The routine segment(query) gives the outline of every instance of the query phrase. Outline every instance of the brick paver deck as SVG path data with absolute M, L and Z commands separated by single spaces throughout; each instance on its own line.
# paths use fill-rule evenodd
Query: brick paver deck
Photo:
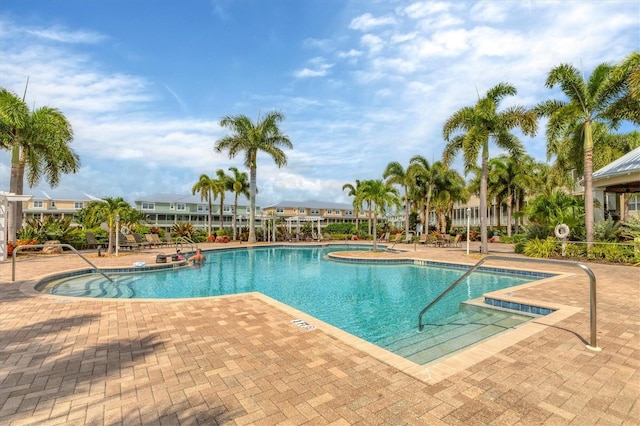
M 511 291 L 512 297 L 568 307 L 553 321 L 536 321 L 523 331 L 515 330 L 437 364 L 415 368 L 317 320 L 313 331 L 291 324 L 293 318 L 314 319 L 258 294 L 171 301 L 82 299 L 36 294 L 30 288 L 42 277 L 57 271 L 86 267 L 77 256 L 66 254 L 18 259 L 15 282 L 11 282 L 11 262 L 0 264 L 0 424 L 224 424 L 291 425 L 314 424 L 479 424 L 640 424 L 640 268 L 589 264 L 598 279 L 598 353 L 584 348 L 589 339 L 589 296 L 587 275 L 565 268 L 504 263 L 508 267 L 565 271 L 568 275 Z M 472 263 L 477 259 L 464 256 L 464 249 L 400 245 L 411 257 Z M 113 258 L 91 258 L 99 267 L 130 265 L 135 261 L 153 262 L 159 249 Z

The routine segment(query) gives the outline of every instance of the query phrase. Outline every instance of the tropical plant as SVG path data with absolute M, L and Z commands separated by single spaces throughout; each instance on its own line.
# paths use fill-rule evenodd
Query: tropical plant
M 487 191 L 489 148 L 489 141 L 492 140 L 499 147 L 507 151 L 512 155 L 520 155 L 523 151 L 522 145 L 517 137 L 510 132 L 514 129 L 520 129 L 524 135 L 534 136 L 537 130 L 537 118 L 534 111 L 530 111 L 521 106 L 512 106 L 501 112 L 496 111 L 500 101 L 507 96 L 516 95 L 517 91 L 514 86 L 504 83 L 500 83 L 489 90 L 485 96 L 479 99 L 474 106 L 464 107 L 453 114 L 445 123 L 443 127 L 443 136 L 448 143 L 445 148 L 443 155 L 443 162 L 449 164 L 458 153 L 462 152 L 466 171 L 472 170 L 476 165 L 479 153 L 481 157 L 480 214 L 481 244 L 481 252 L 488 253 L 487 222 Z
M 628 108 L 630 101 L 625 85 L 611 76 L 616 67 L 603 63 L 596 67 L 589 78 L 585 80 L 581 71 L 570 64 L 562 64 L 553 68 L 547 76 L 546 85 L 551 90 L 558 85 L 568 100 L 548 100 L 539 104 L 535 109 L 540 116 L 549 117 L 546 132 L 548 157 L 556 156 L 557 161 L 564 161 L 567 168 L 571 166 L 583 174 L 586 238 L 589 249 L 594 241 L 594 206 L 592 176 L 593 171 L 594 125 L 599 122 L 612 129 L 620 120 L 635 118 Z M 635 114 L 638 114 L 636 106 Z
M 614 242 L 618 241 L 618 234 L 620 230 L 621 222 L 608 218 L 604 221 L 600 222 L 595 225 L 594 232 L 594 241 L 605 242 Z
M 360 195 L 360 181 L 356 179 L 355 185 L 347 183 L 342 186 L 342 190 L 349 189 L 348 196 L 354 197 L 352 204 L 354 209 L 355 219 L 355 228 L 358 229 L 359 227 L 359 212 L 362 207 L 362 201 Z
M 215 181 L 205 174 L 201 174 L 199 179 L 192 188 L 192 194 L 194 195 L 199 192 L 201 199 L 208 202 L 208 219 L 207 236 L 210 236 L 212 232 L 212 202 L 215 198 L 214 197 L 214 188 L 216 188 L 216 184 Z
M 60 110 L 46 106 L 30 111 L 26 103 L 11 92 L 3 88 L 0 91 L 0 148 L 11 150 L 10 192 L 19 195 L 24 193 L 24 175 L 26 170 L 28 186 L 32 187 L 38 184 L 43 177 L 51 187 L 57 186 L 62 174 L 75 173 L 80 169 L 80 158 L 69 145 L 73 138 L 72 126 Z M 22 203 L 11 203 L 8 221 L 8 240 L 14 240 L 17 231 L 22 225 Z
M 235 167 L 231 167 L 228 169 L 232 172 L 232 176 L 230 176 L 232 187 L 234 194 L 233 224 L 233 241 L 237 240 L 238 235 L 237 230 L 237 221 L 238 199 L 239 195 L 243 195 L 247 198 L 251 197 L 249 191 L 250 187 L 247 173 L 241 172 Z M 256 194 L 258 191 L 256 187 Z
M 410 207 L 410 191 L 413 190 L 414 182 L 413 176 L 406 170 L 403 167 L 399 162 L 389 162 L 383 174 L 383 178 L 386 179 L 386 183 L 390 185 L 396 184 L 401 186 L 403 193 L 405 213 L 404 215 L 405 219 L 405 234 L 409 234 L 409 217 L 411 212 Z
M 468 193 L 464 179 L 457 171 L 451 169 L 445 164 L 441 162 L 435 162 L 432 169 L 434 178 L 433 183 L 434 186 L 432 203 L 435 209 L 439 224 L 441 233 L 447 233 L 448 224 L 447 217 L 450 217 L 453 207 L 456 202 L 466 202 L 468 199 Z
M 435 176 L 437 171 L 436 162 L 432 167 L 429 163 L 427 159 L 419 155 L 416 155 L 410 159 L 407 173 L 412 177 L 414 197 L 419 200 L 419 208 L 421 212 L 421 221 L 423 225 L 423 232 L 428 233 L 430 207 L 434 186 Z
M 246 115 L 226 116 L 221 120 L 220 125 L 231 130 L 232 134 L 219 139 L 216 143 L 215 148 L 216 152 L 228 151 L 229 158 L 234 158 L 239 152 L 244 152 L 245 158 L 244 164 L 250 171 L 250 198 L 249 243 L 256 243 L 255 226 L 255 203 L 257 171 L 257 155 L 261 151 L 269 155 L 278 167 L 286 166 L 287 160 L 286 153 L 279 147 L 294 148 L 287 135 L 283 134 L 277 124 L 285 119 L 281 112 L 270 112 L 261 121 L 260 117 L 255 125 Z
M 116 222 L 119 217 L 120 223 L 133 223 L 140 217 L 140 213 L 134 209 L 121 197 L 114 198 L 106 197 L 100 200 L 90 202 L 85 208 L 88 222 L 107 223 L 108 235 L 108 246 L 107 253 L 113 253 L 116 229 Z
M 385 183 L 381 180 L 368 180 L 363 182 L 362 183 L 362 190 L 363 198 L 368 204 L 372 206 L 374 229 L 377 229 L 377 219 L 379 215 L 384 215 L 389 207 L 400 207 L 400 201 L 397 189 L 390 185 Z M 373 232 L 373 251 L 377 251 L 377 232 Z
M 228 189 L 229 191 L 233 190 L 233 182 L 231 177 L 225 174 L 224 169 L 218 169 L 216 172 L 217 179 L 213 182 L 215 183 L 213 191 L 218 196 L 220 200 L 219 217 L 219 230 L 224 230 L 224 219 L 223 215 L 225 194 Z
M 547 258 L 552 257 L 558 254 L 558 241 L 551 237 L 544 239 L 538 239 L 528 240 L 525 244 L 523 253 L 525 256 L 541 258 Z
M 192 223 L 186 222 L 177 222 L 172 227 L 172 232 L 176 234 L 177 236 L 182 237 L 186 237 L 192 239 L 194 232 L 194 228 Z
M 525 212 L 531 225 L 530 228 L 537 225 L 546 230 L 548 236 L 558 224 L 566 224 L 570 229 L 572 239 L 575 239 L 582 234 L 584 223 L 584 208 L 581 197 L 573 196 L 569 195 L 558 189 L 550 195 L 541 194 L 531 199 L 525 209 Z

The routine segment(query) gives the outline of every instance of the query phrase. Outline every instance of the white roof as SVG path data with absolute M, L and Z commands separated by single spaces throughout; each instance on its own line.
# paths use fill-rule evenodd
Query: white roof
M 631 172 L 640 171 L 640 146 L 616 160 L 610 163 L 609 164 L 593 173 L 592 177 L 594 180 L 598 180 L 608 178 L 614 176 L 628 174 Z

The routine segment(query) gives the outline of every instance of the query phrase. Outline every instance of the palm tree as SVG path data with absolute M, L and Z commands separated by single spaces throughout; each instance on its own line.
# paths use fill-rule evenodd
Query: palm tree
M 10 192 L 21 196 L 24 192 L 24 175 L 26 169 L 28 186 L 32 187 L 38 184 L 43 177 L 52 188 L 58 185 L 62 174 L 75 173 L 80 169 L 80 158 L 69 145 L 73 138 L 72 126 L 62 112 L 52 107 L 42 107 L 30 112 L 25 102 L 12 93 L 3 88 L 0 92 L 0 147 L 4 149 L 11 148 Z M 22 227 L 22 203 L 11 203 L 8 225 L 8 240 L 15 240 L 17 230 Z
M 568 100 L 548 100 L 539 104 L 536 109 L 539 114 L 549 118 L 546 131 L 548 157 L 559 154 L 562 160 L 563 153 L 570 152 L 579 154 L 582 158 L 581 162 L 577 161 L 573 166 L 583 172 L 585 213 L 585 229 L 588 250 L 592 246 L 594 235 L 594 206 L 592 176 L 593 168 L 593 150 L 594 146 L 593 135 L 594 125 L 599 122 L 612 127 L 621 119 L 633 119 L 632 114 L 619 103 L 628 93 L 612 75 L 617 67 L 603 63 L 596 67 L 587 81 L 579 70 L 570 64 L 562 64 L 553 68 L 547 76 L 546 85 L 549 90 L 559 86 Z
M 237 219 L 238 197 L 239 195 L 243 195 L 248 198 L 250 197 L 249 188 L 250 188 L 247 173 L 241 172 L 235 167 L 230 167 L 229 170 L 234 174 L 230 177 L 232 185 L 232 189 L 234 193 L 233 227 L 233 240 L 237 240 Z
M 244 164 L 250 171 L 250 203 L 249 242 L 255 243 L 255 207 L 257 160 L 258 151 L 266 152 L 272 158 L 278 167 L 286 166 L 287 160 L 286 155 L 280 146 L 291 149 L 294 147 L 286 134 L 282 134 L 277 124 L 285 119 L 281 112 L 269 112 L 263 120 L 258 119 L 256 124 L 252 123 L 250 119 L 244 115 L 232 116 L 226 116 L 221 120 L 220 125 L 231 130 L 232 134 L 216 141 L 215 149 L 218 153 L 228 149 L 229 158 L 234 158 L 239 152 L 244 152 L 245 156 Z
M 121 221 L 125 223 L 130 222 L 132 217 L 138 217 L 139 213 L 134 209 L 121 197 L 114 198 L 110 197 L 106 197 L 100 200 L 90 202 L 86 208 L 89 222 L 95 222 L 99 223 L 106 222 L 108 227 L 108 248 L 107 253 L 110 254 L 113 252 L 115 238 L 117 217 L 120 217 Z
M 353 184 L 347 183 L 342 186 L 342 190 L 348 189 L 349 191 L 347 195 L 354 197 L 352 205 L 353 205 L 355 216 L 355 228 L 357 233 L 359 227 L 359 212 L 362 206 L 362 201 L 359 196 L 361 188 L 361 184 L 360 180 L 355 179 L 355 187 Z
M 410 201 L 410 190 L 413 190 L 414 183 L 413 176 L 406 170 L 403 167 L 399 162 L 390 162 L 383 173 L 383 178 L 386 179 L 386 183 L 391 185 L 393 184 L 397 184 L 401 186 L 404 194 L 405 214 L 405 234 L 408 235 L 409 231 Z
M 194 195 L 199 191 L 201 199 L 208 202 L 208 230 L 207 237 L 211 236 L 212 228 L 212 202 L 214 199 L 213 192 L 215 185 L 215 181 L 205 174 L 201 174 L 199 179 L 192 188 L 192 194 Z
M 612 72 L 609 88 L 616 100 L 609 106 L 609 113 L 614 117 L 614 123 L 620 120 L 628 120 L 636 124 L 640 124 L 640 51 L 635 51 L 626 57 Z
M 406 172 L 411 176 L 413 184 L 415 195 L 420 201 L 423 230 L 424 233 L 428 233 L 428 219 L 430 211 L 430 206 L 433 190 L 435 173 L 433 168 L 425 158 L 419 155 L 416 155 L 411 158 Z
M 219 169 L 215 172 L 218 178 L 214 182 L 214 197 L 219 195 L 220 199 L 219 219 L 220 217 L 219 228 L 221 230 L 223 230 L 223 212 L 225 196 L 226 191 L 229 190 L 229 191 L 233 190 L 233 183 L 230 176 L 226 175 L 223 169 Z
M 374 229 L 373 236 L 373 251 L 377 251 L 377 219 L 379 215 L 384 215 L 389 207 L 401 205 L 397 189 L 381 180 L 367 180 L 362 183 L 362 196 L 372 208 Z
M 534 136 L 537 130 L 537 117 L 534 111 L 530 111 L 521 106 L 513 106 L 501 112 L 497 111 L 498 106 L 503 97 L 516 95 L 517 91 L 515 87 L 506 83 L 500 83 L 489 90 L 485 96 L 479 99 L 474 106 L 464 107 L 456 112 L 445 123 L 443 129 L 444 139 L 448 142 L 443 154 L 443 162 L 448 165 L 458 153 L 462 151 L 466 171 L 471 170 L 476 164 L 478 155 L 481 155 L 480 215 L 481 241 L 481 253 L 488 253 L 487 224 L 487 166 L 489 158 L 489 141 L 492 140 L 499 147 L 515 155 L 522 153 L 523 148 L 519 140 L 511 131 L 516 128 L 520 129 L 525 135 Z
M 440 232 L 447 233 L 447 225 L 446 216 L 451 214 L 453 207 L 456 202 L 466 202 L 468 199 L 468 193 L 464 179 L 458 172 L 447 167 L 444 163 L 436 162 L 433 168 L 434 176 L 433 189 L 434 195 L 433 202 L 440 224 Z

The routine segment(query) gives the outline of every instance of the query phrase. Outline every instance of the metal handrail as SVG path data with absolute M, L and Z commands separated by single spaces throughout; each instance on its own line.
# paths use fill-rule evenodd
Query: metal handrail
M 112 282 L 114 281 L 109 277 L 100 269 L 79 252 L 72 246 L 68 244 L 38 244 L 36 245 L 23 245 L 15 247 L 13 252 L 12 259 L 12 281 L 15 281 L 15 272 L 16 258 L 19 251 L 24 248 L 33 248 L 56 247 L 61 247 L 68 248 L 79 256 L 86 262 L 107 279 Z
M 189 244 L 191 252 L 195 252 L 198 247 L 197 243 L 187 237 L 183 236 L 181 236 L 178 239 L 179 244 L 180 242 L 180 247 L 182 250 L 182 243 L 183 241 L 188 244 Z
M 596 278 L 593 272 L 586 265 L 579 263 L 567 261 L 530 258 L 518 258 L 502 256 L 489 255 L 479 261 L 435 299 L 424 308 L 423 308 L 418 317 L 419 332 L 423 330 L 424 326 L 422 319 L 425 313 L 458 285 L 472 273 L 480 267 L 484 263 L 489 260 L 499 260 L 523 262 L 536 263 L 548 263 L 561 265 L 574 266 L 581 268 L 589 277 L 590 281 L 590 344 L 585 346 L 591 350 L 598 351 L 602 350 L 597 345 L 597 333 L 596 326 L 597 320 L 596 303 Z

